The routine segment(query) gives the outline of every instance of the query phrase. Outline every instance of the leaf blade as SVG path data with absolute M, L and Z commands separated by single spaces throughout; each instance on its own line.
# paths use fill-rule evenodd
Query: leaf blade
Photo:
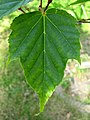
M 32 0 L 0 0 L 0 18 L 2 18 L 4 16 L 9 14 L 13 12 L 23 5 L 24 5 L 31 1 Z
M 56 87 L 62 80 L 64 74 L 64 70 L 68 59 L 75 59 L 79 61 L 80 61 L 80 50 L 79 35 L 78 31 L 75 26 L 76 21 L 73 17 L 64 11 L 60 10 L 53 9 L 49 9 L 46 14 L 43 14 L 39 12 L 33 12 L 29 14 L 22 15 L 15 19 L 11 27 L 12 31 L 13 30 L 10 36 L 9 41 L 10 58 L 13 60 L 19 58 L 23 67 L 25 74 L 27 80 L 31 87 L 35 90 L 39 97 L 40 101 L 40 111 L 42 112 L 47 101 L 52 94 Z

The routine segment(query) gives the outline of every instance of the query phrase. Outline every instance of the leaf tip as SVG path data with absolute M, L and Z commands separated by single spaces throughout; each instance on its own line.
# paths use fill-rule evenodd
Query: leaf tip
M 41 114 L 44 110 L 44 107 L 46 103 L 45 100 L 43 103 L 42 100 L 40 100 L 40 112 Z

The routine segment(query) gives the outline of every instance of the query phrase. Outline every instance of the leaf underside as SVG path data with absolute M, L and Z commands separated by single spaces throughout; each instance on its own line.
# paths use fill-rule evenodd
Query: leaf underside
M 12 32 L 9 39 L 10 60 L 13 60 L 19 58 L 25 73 L 26 78 L 31 87 L 35 90 L 39 97 L 40 101 L 40 111 L 42 112 L 47 101 L 52 94 L 55 89 L 56 86 L 59 85 L 62 80 L 64 74 L 64 70 L 68 59 L 75 59 L 79 61 L 80 63 L 80 48 L 79 37 L 79 33 L 75 25 L 76 23 L 75 19 L 65 11 L 54 9 L 49 9 L 51 10 L 47 10 L 46 14 L 42 14 L 42 13 L 38 11 L 21 15 L 13 21 L 13 23 L 11 26 Z
M 24 5 L 31 1 L 32 0 L 0 0 L 0 18 L 2 18 L 4 16 L 9 14 L 13 12 L 23 5 Z

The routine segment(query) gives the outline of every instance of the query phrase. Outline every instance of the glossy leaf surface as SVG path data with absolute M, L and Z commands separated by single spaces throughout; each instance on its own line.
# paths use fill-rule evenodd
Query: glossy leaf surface
M 10 60 L 14 60 L 15 59 L 20 58 L 20 60 L 24 70 L 26 78 L 31 87 L 35 90 L 39 97 L 40 101 L 40 111 L 43 111 L 44 106 L 55 89 L 56 86 L 59 85 L 62 80 L 64 74 L 64 70 L 68 59 L 75 59 L 79 61 L 80 63 L 80 48 L 79 37 L 79 33 L 75 25 L 76 21 L 71 15 L 64 11 L 55 9 L 50 9 L 44 14 L 38 11 L 21 15 L 13 21 L 13 23 L 11 26 L 12 32 L 9 39 Z

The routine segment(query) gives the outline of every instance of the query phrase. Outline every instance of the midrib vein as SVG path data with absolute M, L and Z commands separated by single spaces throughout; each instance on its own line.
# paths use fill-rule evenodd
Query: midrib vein
M 44 32 L 43 30 L 44 38 L 44 43 L 43 48 L 44 46 L 43 51 L 44 52 L 43 55 L 44 53 L 43 60 L 44 60 L 43 67 L 43 72 L 44 76 L 43 74 L 43 79 L 44 81 L 45 73 L 45 54 L 46 50 L 45 52 L 46 42 L 45 41 L 46 37 L 45 24 L 45 15 L 43 15 L 43 22 Z

